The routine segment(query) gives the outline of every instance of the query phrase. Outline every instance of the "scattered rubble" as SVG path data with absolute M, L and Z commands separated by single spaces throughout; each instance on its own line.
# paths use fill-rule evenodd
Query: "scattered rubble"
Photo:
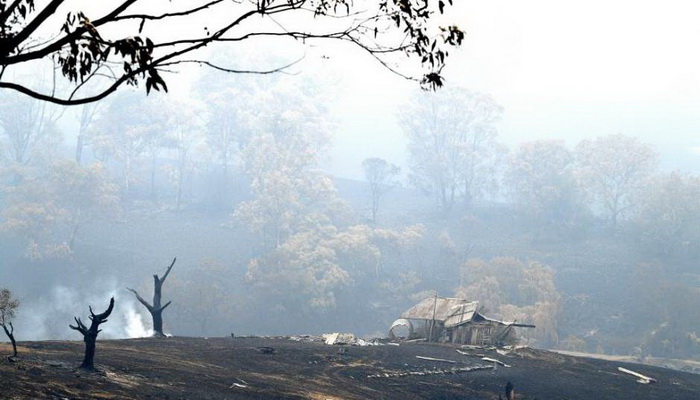
M 499 360 L 487 357 L 482 357 L 481 359 L 484 361 L 490 362 L 503 366 L 507 368 L 510 368 L 511 366 Z
M 374 346 L 385 345 L 377 339 L 367 340 L 358 337 L 351 333 L 329 333 L 321 335 L 296 335 L 285 337 L 288 340 L 299 342 L 323 342 L 328 345 L 339 345 L 362 346 Z
M 421 356 L 414 356 L 419 359 L 431 361 L 444 362 L 456 364 L 458 362 L 456 361 L 450 360 L 437 358 Z
M 384 345 L 376 339 L 370 341 L 362 339 L 357 337 L 351 333 L 339 333 L 335 332 L 337 333 L 323 334 L 322 337 L 324 342 L 328 345 L 341 345 L 364 346 L 375 346 Z
M 457 349 L 456 348 L 456 352 L 460 354 L 466 356 L 475 357 L 482 358 L 480 357 L 485 357 L 485 354 L 483 353 L 473 353 L 475 354 L 470 353 Z
M 247 388 L 248 386 L 243 384 L 235 383 L 235 382 L 229 387 L 232 388 Z
M 235 382 L 228 388 L 248 388 L 249 384 L 245 381 L 241 379 L 235 379 L 239 382 Z
M 387 372 L 370 375 L 366 378 L 390 378 L 412 376 L 440 375 L 447 374 L 455 374 L 475 371 L 495 369 L 492 365 L 473 365 L 475 366 L 459 367 L 455 367 L 448 369 L 439 369 L 416 371 L 401 371 Z

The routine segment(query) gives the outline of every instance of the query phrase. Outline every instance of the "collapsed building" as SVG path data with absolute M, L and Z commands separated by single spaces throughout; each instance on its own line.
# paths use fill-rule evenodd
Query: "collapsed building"
M 510 344 L 515 340 L 515 327 L 534 328 L 534 325 L 503 321 L 486 317 L 479 311 L 479 301 L 468 301 L 464 299 L 430 296 L 407 310 L 392 325 L 389 331 L 389 338 L 394 339 L 404 338 L 408 340 L 417 339 L 425 339 L 431 342 L 447 342 L 481 346 Z

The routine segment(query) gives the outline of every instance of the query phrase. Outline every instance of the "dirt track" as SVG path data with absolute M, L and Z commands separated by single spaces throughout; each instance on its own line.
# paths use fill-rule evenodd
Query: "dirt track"
M 96 363 L 101 373 L 88 373 L 75 368 L 81 361 L 83 342 L 20 342 L 20 362 L 0 361 L 0 399 L 369 399 L 497 399 L 508 380 L 515 384 L 517 399 L 684 399 L 700 398 L 700 376 L 653 367 L 574 357 L 524 348 L 508 355 L 482 350 L 467 350 L 471 355 L 458 354 L 455 347 L 443 345 L 410 344 L 361 347 L 351 346 L 328 346 L 323 343 L 264 338 L 169 338 L 165 339 L 136 339 L 98 342 Z M 656 378 L 656 384 L 642 385 L 631 376 L 618 372 L 619 365 Z M 459 372 L 470 367 L 493 367 L 493 363 L 484 361 L 476 355 L 481 354 L 504 361 L 512 367 Z M 446 359 L 456 363 L 421 359 L 416 356 Z M 261 350 L 262 346 L 274 349 L 269 355 Z M 0 347 L 7 354 L 8 347 Z

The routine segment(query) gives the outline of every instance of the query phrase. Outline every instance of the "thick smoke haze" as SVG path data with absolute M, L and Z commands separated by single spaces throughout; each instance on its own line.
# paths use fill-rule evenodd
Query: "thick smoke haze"
M 700 360 L 700 273 L 697 262 L 700 250 L 700 52 L 694 51 L 700 41 L 696 18 L 700 5 L 678 0 L 659 4 L 628 1 L 572 4 L 553 0 L 460 1 L 452 15 L 467 33 L 463 48 L 453 52 L 444 72 L 446 86 L 434 93 L 420 90 L 417 82 L 398 77 L 352 46 L 299 41 L 255 43 L 247 48 L 207 48 L 215 62 L 233 69 L 267 69 L 299 61 L 277 74 L 234 74 L 192 66 L 165 73 L 169 94 L 128 87 L 96 104 L 65 109 L 0 90 L 0 287 L 9 287 L 22 302 L 15 321 L 18 340 L 81 339 L 68 326 L 76 316 L 87 322 L 90 307 L 101 313 L 113 295 L 117 302 L 100 338 L 115 339 L 151 336 L 151 317 L 127 287 L 151 301 L 154 274 L 163 274 L 170 260 L 179 258 L 163 288 L 165 332 L 180 336 L 277 335 L 353 332 L 359 336 L 382 336 L 402 312 L 431 295 L 477 300 L 488 317 L 537 325 L 518 333 L 518 341 L 532 346 L 593 353 Z M 18 72 L 38 87 L 51 81 L 26 69 Z

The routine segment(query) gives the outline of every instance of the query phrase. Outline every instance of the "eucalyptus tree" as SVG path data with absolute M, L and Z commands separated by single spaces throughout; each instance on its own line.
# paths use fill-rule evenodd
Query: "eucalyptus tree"
M 313 85 L 306 84 L 299 79 L 278 80 L 274 85 L 262 87 L 253 100 L 247 107 L 251 137 L 242 153 L 245 172 L 251 182 L 252 198 L 238 205 L 234 212 L 234 218 L 243 222 L 254 232 L 261 234 L 266 248 L 275 248 L 300 229 L 309 215 L 323 213 L 337 201 L 336 191 L 329 177 L 322 173 L 319 166 L 323 153 L 328 147 L 334 126 L 322 96 Z
M 576 165 L 576 175 L 581 186 L 588 195 L 595 207 L 599 209 L 612 227 L 616 228 L 620 219 L 626 217 L 638 204 L 640 191 L 645 187 L 648 178 L 655 172 L 658 165 L 658 153 L 651 145 L 643 143 L 637 138 L 619 134 L 599 137 L 591 140 L 582 140 L 575 149 Z
M 697 254 L 697 244 L 700 240 L 700 204 L 697 200 L 700 196 L 700 177 L 696 175 L 685 174 L 676 172 L 659 175 L 649 179 L 640 193 L 639 208 L 633 219 L 638 230 L 641 244 L 645 250 L 655 251 L 665 256 L 680 255 L 693 256 Z
M 369 189 L 371 197 L 371 221 L 376 224 L 377 215 L 379 208 L 381 197 L 387 192 L 399 184 L 396 179 L 401 170 L 398 166 L 389 163 L 383 159 L 374 157 L 365 159 L 362 164 Z
M 20 183 L 9 189 L 1 215 L 2 219 L 0 227 L 25 241 L 26 245 L 26 256 L 33 260 L 66 257 L 73 253 L 75 242 L 80 229 L 87 223 L 110 220 L 119 210 L 116 186 L 108 181 L 104 168 L 100 163 L 82 166 L 72 161 L 62 160 L 53 163 L 34 174 L 25 176 Z
M 15 93 L 5 91 L 0 98 L 0 150 L 0 158 L 5 166 L 15 168 L 23 168 L 36 159 L 39 154 L 53 146 L 45 144 L 50 143 L 54 144 L 61 139 L 57 123 L 61 112 L 55 106 Z
M 137 171 L 147 156 L 151 159 L 150 179 L 152 192 L 154 191 L 157 156 L 164 146 L 165 133 L 169 126 L 169 114 L 161 111 L 165 109 L 157 99 L 147 98 L 132 91 L 121 93 L 111 98 L 97 118 L 90 130 L 90 140 L 92 149 L 103 162 L 114 160 L 120 164 L 124 192 L 128 196 L 132 189 Z
M 234 72 L 246 72 L 213 64 L 201 50 L 216 43 L 235 47 L 262 40 L 284 46 L 302 46 L 315 40 L 336 41 L 359 47 L 388 68 L 402 75 L 418 80 L 426 87 L 439 87 L 443 81 L 441 73 L 450 49 L 461 44 L 465 32 L 453 25 L 439 26 L 436 20 L 445 12 L 446 1 L 408 0 L 372 1 L 355 3 L 344 0 L 263 0 L 255 2 L 244 2 L 217 0 L 199 0 L 183 3 L 170 1 L 124 0 L 86 3 L 73 0 L 0 0 L 0 67 L 1 71 L 23 69 L 34 63 L 50 71 L 57 67 L 64 78 L 75 84 L 65 92 L 54 88 L 42 90 L 14 78 L 12 74 L 0 74 L 0 89 L 10 89 L 38 99 L 65 105 L 83 104 L 103 99 L 124 85 L 145 84 L 146 90 L 168 90 L 163 72 L 177 69 L 184 64 L 197 64 Z M 405 65 L 404 56 L 416 62 L 419 67 Z M 262 72 L 253 65 L 248 70 Z
M 437 205 L 442 212 L 450 213 L 458 197 L 462 196 L 468 206 L 476 199 L 495 189 L 496 180 L 496 161 L 503 151 L 503 147 L 496 142 L 497 133 L 495 125 L 500 119 L 503 110 L 490 96 L 468 90 L 452 88 L 437 93 L 423 92 L 416 92 L 399 113 L 399 123 L 409 140 L 409 159 L 412 182 L 418 187 L 435 196 Z
M 580 210 L 580 197 L 573 174 L 574 160 L 573 154 L 561 141 L 551 140 L 538 140 L 520 144 L 510 157 L 506 174 L 506 180 L 511 196 L 518 206 L 528 215 L 532 217 L 539 223 L 543 223 L 550 226 L 566 226 L 571 224 L 576 218 Z
M 183 200 L 183 193 L 186 177 L 195 170 L 197 157 L 204 154 L 197 154 L 198 150 L 202 153 L 208 152 L 205 141 L 205 105 L 193 99 L 182 100 L 168 99 L 162 105 L 167 115 L 167 119 L 161 128 L 159 143 L 162 147 L 169 149 L 174 156 L 174 162 L 168 165 L 171 180 L 174 184 L 176 193 L 175 199 L 176 209 L 180 210 Z M 154 178 L 152 177 L 152 188 Z

